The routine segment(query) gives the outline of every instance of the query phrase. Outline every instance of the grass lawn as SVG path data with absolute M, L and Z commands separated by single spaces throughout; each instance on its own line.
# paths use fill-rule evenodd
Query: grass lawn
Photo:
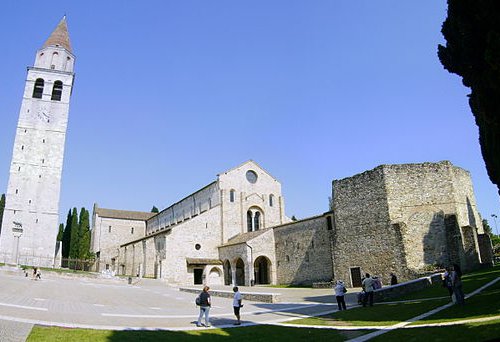
M 394 304 L 376 304 L 372 307 L 362 307 L 333 313 L 325 316 L 313 317 L 291 321 L 290 324 L 344 326 L 382 326 L 395 324 L 406 320 L 445 304 L 450 301 L 441 299 L 441 300 L 402 303 Z
M 188 341 L 201 338 L 208 341 L 225 339 L 236 339 L 242 341 L 314 341 L 318 340 L 343 341 L 368 333 L 368 330 L 348 331 L 325 329 L 297 328 L 294 324 L 326 326 L 380 326 L 396 324 L 417 316 L 449 302 L 449 298 L 399 303 L 376 303 L 374 307 L 356 308 L 323 316 L 296 320 L 286 327 L 265 325 L 225 329 L 205 329 L 175 332 L 169 331 L 109 331 L 35 326 L 27 341 L 61 341 L 66 340 L 99 342 L 100 341 Z M 396 341 L 478 341 L 497 340 L 500 335 L 500 319 L 491 321 L 440 327 L 421 327 L 398 329 L 384 334 L 373 340 Z M 413 324 L 421 324 L 459 320 L 500 315 L 500 281 L 482 292 L 466 300 L 466 306 L 452 306 Z M 464 292 L 468 293 L 500 276 L 500 265 L 493 268 L 468 274 L 463 277 Z M 434 286 L 407 297 L 404 299 L 418 299 L 438 297 L 448 292 L 440 286 Z
M 261 325 L 257 326 L 225 329 L 204 329 L 189 331 L 117 331 L 74 329 L 54 328 L 35 326 L 27 340 L 28 342 L 37 341 L 35 342 L 70 341 L 87 341 L 98 342 L 102 341 L 113 342 L 142 341 L 140 342 L 157 341 L 191 341 L 195 340 L 212 341 L 228 340 L 247 341 L 323 341 L 327 340 L 333 342 L 338 341 L 342 341 L 359 336 L 366 333 L 366 331 L 360 332 L 341 332 L 329 329 L 305 329 L 290 327 Z
M 422 320 L 413 324 L 420 324 L 452 321 L 468 319 L 473 319 L 483 317 L 487 317 L 500 315 L 500 281 L 480 293 L 473 296 L 466 300 L 466 305 L 462 306 L 454 305 Z
M 471 273 L 465 274 L 462 278 L 464 293 L 468 293 L 495 279 L 500 276 L 500 265 L 495 265 L 494 267 L 489 269 L 476 271 Z M 394 301 L 418 299 L 429 298 L 434 298 L 439 297 L 448 296 L 448 291 L 446 288 L 442 287 L 441 283 L 437 283 L 424 290 L 413 293 L 400 297 L 392 299 L 387 299 L 387 301 Z
M 455 342 L 460 341 L 498 341 L 500 336 L 500 320 L 497 320 L 488 322 L 439 327 L 414 328 L 408 329 L 400 329 L 389 332 L 372 339 L 370 341 L 398 342 L 401 341 L 409 342 L 418 341 L 442 341 L 444 342 L 451 341 Z

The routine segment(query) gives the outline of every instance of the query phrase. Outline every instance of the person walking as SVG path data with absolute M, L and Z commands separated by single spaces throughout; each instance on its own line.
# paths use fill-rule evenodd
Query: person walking
M 233 288 L 234 295 L 233 300 L 233 310 L 235 315 L 237 319 L 237 322 L 234 323 L 234 325 L 241 325 L 240 314 L 240 309 L 243 305 L 242 304 L 242 296 L 237 286 L 236 286 L 234 287 Z
M 374 286 L 374 280 L 370 275 L 369 273 L 366 273 L 365 278 L 362 283 L 362 286 L 365 292 L 364 300 L 363 301 L 363 307 L 365 307 L 369 299 L 369 302 L 370 306 L 373 306 L 373 293 L 374 289 L 373 284 Z
M 197 327 L 201 327 L 202 326 L 201 321 L 202 317 L 205 316 L 205 326 L 210 328 L 209 313 L 211 305 L 211 298 L 209 292 L 208 292 L 210 288 L 208 286 L 204 286 L 203 290 L 200 294 L 199 296 L 200 300 L 199 299 L 200 310 L 198 319 L 197 323 Z
M 347 291 L 347 290 L 342 280 L 338 280 L 335 287 L 334 287 L 336 298 L 338 305 L 338 309 L 339 311 L 344 310 L 346 310 L 346 305 L 345 301 L 344 296 Z
M 456 302 L 457 304 L 464 305 L 465 303 L 464 295 L 462 287 L 462 283 L 461 279 L 462 273 L 460 267 L 456 264 L 454 264 L 452 268 L 451 277 L 451 281 L 453 292 L 455 296 Z

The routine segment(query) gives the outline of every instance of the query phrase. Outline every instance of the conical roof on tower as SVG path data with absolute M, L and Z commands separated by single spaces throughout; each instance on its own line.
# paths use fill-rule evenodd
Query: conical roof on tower
M 46 41 L 43 46 L 44 48 L 50 46 L 59 46 L 63 47 L 70 52 L 72 52 L 68 31 L 66 20 L 66 16 L 64 16 L 50 36 Z

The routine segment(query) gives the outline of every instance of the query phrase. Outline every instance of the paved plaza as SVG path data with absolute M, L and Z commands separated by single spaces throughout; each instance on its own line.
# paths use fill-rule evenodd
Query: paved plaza
M 29 330 L 33 324 L 81 328 L 122 330 L 129 329 L 160 329 L 177 330 L 196 329 L 195 324 L 199 311 L 194 303 L 196 294 L 179 291 L 178 288 L 168 286 L 162 281 L 147 279 L 134 279 L 131 285 L 124 279 L 89 278 L 85 277 L 70 277 L 53 273 L 44 273 L 41 280 L 33 280 L 30 275 L 26 278 L 22 272 L 0 272 L 0 327 L 4 332 L 8 330 Z M 240 287 L 240 292 L 266 292 L 279 293 L 280 303 L 268 303 L 244 301 L 242 312 L 242 325 L 283 322 L 298 317 L 336 311 L 337 306 L 331 289 L 287 289 L 263 287 Z M 214 327 L 224 327 L 233 326 L 234 318 L 231 298 L 212 297 L 211 322 Z M 355 294 L 351 292 L 347 299 L 348 305 L 355 302 Z M 216 288 L 231 291 L 230 286 Z

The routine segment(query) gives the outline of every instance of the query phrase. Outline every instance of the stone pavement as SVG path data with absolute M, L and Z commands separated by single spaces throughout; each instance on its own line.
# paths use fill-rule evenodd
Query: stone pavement
M 68 278 L 52 273 L 43 274 L 40 282 L 18 273 L 0 272 L 0 318 L 2 334 L 0 340 L 13 341 L 23 341 L 33 324 L 69 327 L 122 330 L 129 329 L 158 329 L 179 330 L 200 329 L 195 327 L 199 311 L 194 302 L 196 294 L 181 292 L 176 288 L 167 286 L 161 281 L 148 279 L 136 280 L 130 285 L 123 279 Z M 245 301 L 242 311 L 242 320 L 244 325 L 282 322 L 292 318 L 336 311 L 337 307 L 332 289 L 293 289 L 262 287 L 240 287 L 241 292 L 275 292 L 280 294 L 281 303 L 266 303 Z M 234 321 L 231 298 L 214 297 L 210 314 L 213 327 L 229 327 Z M 347 301 L 348 305 L 355 303 L 355 293 L 348 293 Z M 231 286 L 221 288 L 230 291 Z
M 2 320 L 0 318 L 0 341 L 5 342 L 16 342 L 25 341 L 31 331 L 33 324 L 27 323 L 23 323 L 14 321 Z

